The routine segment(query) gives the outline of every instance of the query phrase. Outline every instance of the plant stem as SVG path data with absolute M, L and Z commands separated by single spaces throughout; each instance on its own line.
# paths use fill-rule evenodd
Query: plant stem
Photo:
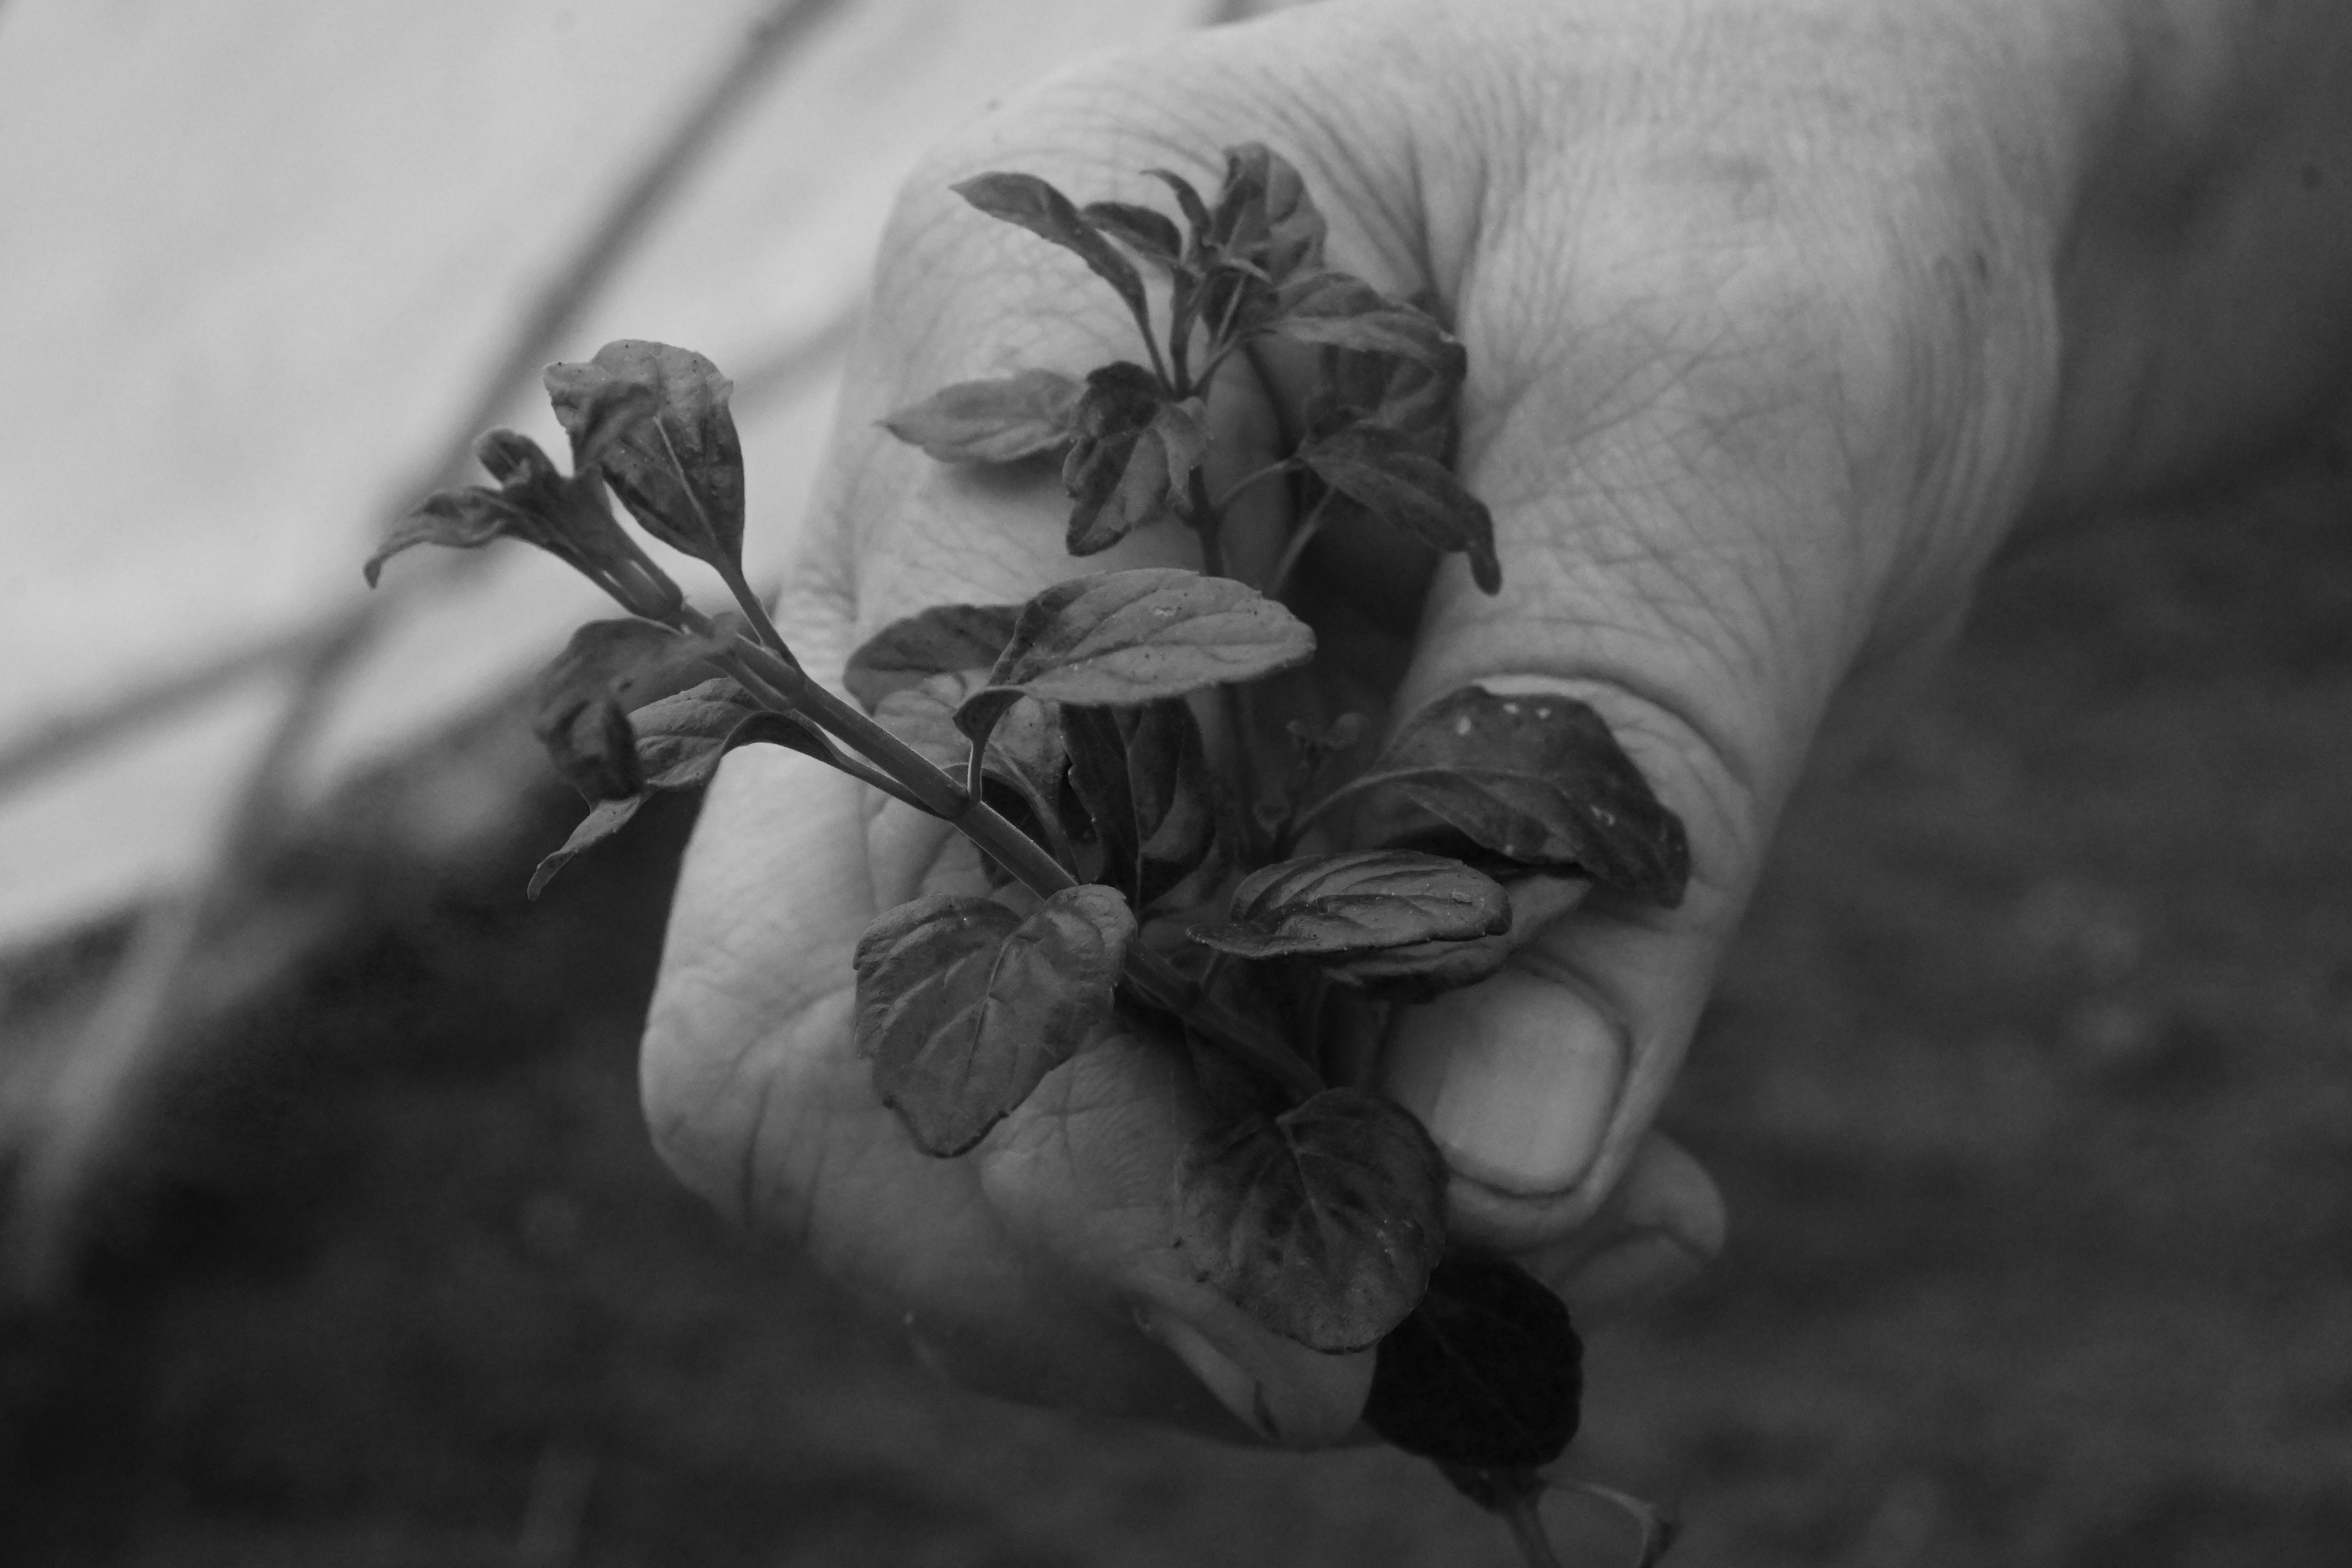
M 772 708 L 810 719 L 877 766 L 905 792 L 900 797 L 950 822 L 1040 898 L 1077 884 L 1074 875 L 1026 833 L 878 724 L 765 648 L 739 642 L 730 657 L 749 690 Z M 1135 944 L 1129 949 L 1123 977 L 1150 1002 L 1181 1017 L 1242 1061 L 1274 1080 L 1294 1097 L 1301 1100 L 1325 1087 L 1318 1073 L 1282 1040 L 1208 997 L 1160 956 Z M 711 623 L 689 608 L 681 619 L 688 631 L 709 632 Z
M 738 567 L 721 567 L 722 579 L 761 643 L 797 671 L 802 667 Z
M 1562 1568 L 1541 1519 L 1538 1506 L 1539 1492 L 1529 1492 L 1517 1495 L 1497 1511 L 1508 1527 L 1528 1568 Z
M 1297 465 L 1297 458 L 1285 458 L 1270 464 L 1254 472 L 1229 486 L 1211 503 L 1213 509 L 1220 517 L 1236 497 L 1262 481 L 1290 471 Z
M 1306 549 L 1321 528 L 1325 514 L 1324 509 L 1334 491 L 1326 488 L 1307 515 L 1293 531 L 1265 591 L 1268 597 L 1278 599 L 1286 589 Z

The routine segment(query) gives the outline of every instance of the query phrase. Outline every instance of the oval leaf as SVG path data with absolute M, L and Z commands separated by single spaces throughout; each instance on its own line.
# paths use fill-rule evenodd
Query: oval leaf
M 1288 861 L 1255 872 L 1235 889 L 1229 909 L 1229 925 L 1193 929 L 1193 939 L 1220 951 L 1248 958 L 1338 956 L 1430 942 L 1455 942 L 1507 932 L 1511 915 L 1507 894 L 1493 879 L 1449 857 L 1394 850 L 1345 852 Z
M 1323 1352 L 1349 1351 L 1374 1343 L 1403 1320 L 1420 1300 L 1443 1248 L 1445 1163 L 1416 1119 L 1400 1107 L 1366 1091 L 1324 1090 L 1276 1118 L 1254 1117 L 1203 1134 L 1181 1155 L 1173 1186 L 1179 1240 L 1200 1275 L 1271 1331 Z
M 1499 695 L 1465 686 L 1410 718 L 1368 771 L 1317 806 L 1315 815 L 1340 801 L 1353 801 L 1358 836 L 1375 843 L 1399 844 L 1458 834 L 1489 854 L 1528 868 L 1580 872 L 1599 883 L 1673 906 L 1680 902 L 1689 872 L 1687 843 L 1680 819 L 1660 802 L 1599 715 L 1582 702 L 1559 695 Z
M 1422 942 L 1351 956 L 1324 966 L 1330 977 L 1385 1000 L 1423 1002 L 1447 991 L 1469 986 L 1492 975 L 1552 920 L 1576 907 L 1593 884 L 1582 876 L 1565 877 L 1538 873 L 1501 880 L 1511 907 L 1508 930 L 1466 940 Z
M 1356 424 L 1332 432 L 1302 449 L 1302 458 L 1320 479 L 1385 521 L 1442 551 L 1466 553 L 1477 585 L 1489 595 L 1499 591 L 1501 578 L 1490 512 L 1443 464 L 1415 449 L 1408 436 L 1379 425 Z
M 605 344 L 590 362 L 552 364 L 542 378 L 559 421 L 573 440 L 576 469 L 595 468 L 638 522 L 661 540 L 733 578 L 740 573 L 745 505 L 742 453 L 729 403 L 732 385 L 705 356 L 667 344 L 626 339 Z
M 992 668 L 1011 639 L 1023 607 L 1015 605 L 942 605 L 891 623 L 867 640 L 851 655 L 844 673 L 844 685 L 871 712 L 891 692 L 917 686 L 940 674 L 968 670 L 984 672 Z
M 1099 277 L 1111 285 L 1132 311 L 1140 316 L 1146 308 L 1141 276 L 1109 240 L 1087 221 L 1074 203 L 1050 183 L 1032 174 L 1001 172 L 985 173 L 955 184 L 952 189 L 982 212 L 1024 228 L 1076 254 Z
M 1437 1265 L 1422 1303 L 1381 1343 L 1363 1419 L 1382 1438 L 1398 1448 L 1448 1466 L 1488 1469 L 1523 1469 L 1547 1464 L 1566 1449 L 1580 1424 L 1582 1347 L 1565 1304 L 1518 1265 L 1500 1260 L 1456 1255 Z
M 1072 439 L 1082 382 L 1050 370 L 1030 369 L 1003 378 L 957 382 L 914 404 L 892 413 L 879 423 L 895 436 L 945 462 L 1005 463 L 1059 450 Z
M 889 911 L 869 926 L 856 949 L 856 1044 L 873 1061 L 877 1092 L 901 1117 L 922 1149 L 940 1157 L 963 1153 L 1028 1097 L 1044 1076 L 1111 1020 L 1114 988 L 1136 926 L 1125 901 L 1107 886 L 1083 885 L 1055 893 L 1024 920 L 990 900 L 965 895 L 933 895 Z
M 1303 662 L 1313 654 L 1314 633 L 1289 611 L 1241 582 L 1179 569 L 1147 568 L 1079 578 L 1046 589 L 1024 607 L 1013 635 L 989 676 L 989 686 L 968 701 L 957 722 L 970 735 L 1017 694 L 1080 706 L 1130 705 L 1182 695 L 1219 684 L 1249 680 Z
M 1083 217 L 1097 230 L 1171 273 L 1181 266 L 1185 240 L 1175 224 L 1155 209 L 1130 204 L 1107 201 L 1088 204 L 1080 210 Z

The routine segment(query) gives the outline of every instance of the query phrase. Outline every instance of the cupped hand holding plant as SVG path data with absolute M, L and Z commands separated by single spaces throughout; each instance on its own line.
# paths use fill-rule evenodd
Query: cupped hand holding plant
M 1809 31 L 1769 5 L 1519 5 L 1331 4 L 1069 75 L 990 116 L 912 182 L 890 233 L 804 549 L 772 625 L 730 566 L 742 496 L 689 476 L 727 469 L 706 363 L 642 344 L 551 376 L 575 454 L 642 520 L 730 574 L 741 620 L 696 616 L 601 530 L 595 489 L 500 439 L 484 448 L 501 493 L 437 498 L 406 526 L 443 543 L 547 534 L 640 619 L 581 637 L 551 678 L 541 729 L 596 807 L 577 842 L 611 831 L 650 790 L 714 781 L 684 871 L 644 1057 L 651 1129 L 680 1175 L 746 1224 L 785 1236 L 890 1312 L 947 1371 L 995 1393 L 1316 1444 L 1371 1426 L 1447 1461 L 1464 1489 L 1504 1509 L 1575 1418 L 1573 1341 L 1539 1279 L 1584 1306 L 1680 1277 L 1720 1241 L 1721 1205 L 1696 1165 L 1651 1130 L 1787 793 L 1819 742 L 1916 668 L 1951 630 L 1986 557 L 2027 507 L 2095 506 L 2210 465 L 2241 436 L 2156 368 L 2135 379 L 2104 346 L 2190 321 L 2230 270 L 2095 244 L 2092 138 L 2134 79 L 2088 49 L 2011 47 L 2031 29 L 2096 28 L 2106 0 L 2064 0 L 1888 32 L 1829 0 Z M 2199 386 L 2260 378 L 2275 311 L 2197 361 Z M 2137 300 L 2074 325 L 2062 380 L 2055 298 Z M 1464 1406 L 1456 1368 L 1493 1351 L 1500 1396 Z M 2282 408 L 2313 381 L 2261 380 Z

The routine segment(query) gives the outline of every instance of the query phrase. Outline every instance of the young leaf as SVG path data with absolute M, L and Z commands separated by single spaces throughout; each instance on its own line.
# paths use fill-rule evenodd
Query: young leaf
M 1185 239 L 1173 222 L 1156 210 L 1136 204 L 1107 201 L 1088 204 L 1080 210 L 1083 217 L 1097 229 L 1172 274 L 1182 265 Z
M 1352 956 L 1324 966 L 1330 977 L 1384 1000 L 1423 1002 L 1446 991 L 1469 986 L 1492 975 L 1551 921 L 1575 907 L 1592 885 L 1589 879 L 1535 873 L 1500 879 L 1511 908 L 1508 930 L 1465 940 L 1422 942 Z
M 871 712 L 891 692 L 915 686 L 943 672 L 991 669 L 1011 638 L 1022 608 L 1016 605 L 941 605 L 896 622 L 873 635 L 850 656 L 843 678 L 850 693 Z
M 1517 1265 L 1497 1259 L 1456 1255 L 1437 1265 L 1421 1305 L 1381 1343 L 1363 1419 L 1393 1446 L 1448 1466 L 1482 1469 L 1521 1469 L 1545 1465 L 1563 1452 L 1578 1429 L 1581 1392 L 1581 1343 L 1559 1299 Z
M 1061 772 L 1066 766 L 1059 711 L 1045 704 L 1016 700 L 990 737 L 983 782 L 984 798 L 1067 864 L 1068 831 L 1062 798 Z M 971 740 L 956 725 L 955 714 L 964 700 L 985 682 L 984 671 L 949 671 L 886 694 L 873 710 L 877 722 L 940 768 L 961 780 L 968 771 Z
M 1099 879 L 1122 889 L 1140 911 L 1207 872 L 1212 882 L 1223 862 L 1216 803 L 1198 722 L 1181 699 L 1170 699 L 1136 707 L 1071 707 L 1062 710 L 1071 785 L 1102 848 L 1104 863 Z
M 1042 699 L 1081 705 L 1130 705 L 1184 695 L 1214 685 L 1252 679 L 1302 663 L 1314 653 L 1313 632 L 1286 609 L 1240 582 L 1179 569 L 1144 568 L 1076 578 L 1043 591 L 1024 607 L 1012 638 L 989 675 L 990 690 L 1013 688 Z
M 1173 1183 L 1178 1239 L 1201 1275 L 1268 1329 L 1322 1352 L 1351 1351 L 1376 1343 L 1412 1310 L 1443 1249 L 1444 1162 L 1412 1113 L 1368 1092 L 1343 1088 L 1321 1091 L 1276 1118 L 1253 1117 L 1202 1134 L 1182 1151 Z
M 1494 543 L 1492 517 L 1485 504 L 1470 494 L 1443 464 L 1420 453 L 1398 433 L 1375 425 L 1357 425 L 1336 431 L 1305 446 L 1300 455 L 1318 476 L 1382 519 L 1442 551 L 1461 551 L 1468 554 L 1475 581 L 1488 594 L 1498 592 L 1502 580 Z
M 596 469 L 638 522 L 662 541 L 732 576 L 740 574 L 745 507 L 742 455 L 729 404 L 731 384 L 706 357 L 656 341 L 625 340 L 605 344 L 590 362 L 551 364 L 543 378 L 558 419 L 573 441 L 576 470 Z
M 1196 251 L 1206 243 L 1213 223 L 1213 214 L 1195 187 L 1182 176 L 1164 169 L 1154 168 L 1143 171 L 1144 174 L 1167 185 L 1176 198 L 1191 232 L 1191 251 Z
M 895 412 L 879 423 L 893 434 L 944 462 L 1006 463 L 1062 449 L 1072 438 L 1082 384 L 1053 370 L 1029 369 L 1001 378 L 952 383 L 922 401 Z
M 1296 276 L 1273 295 L 1266 318 L 1255 326 L 1299 341 L 1408 361 L 1434 368 L 1446 363 L 1458 345 L 1428 314 L 1390 299 L 1358 277 L 1335 270 L 1322 269 Z
M 1309 856 L 1263 868 L 1244 880 L 1232 895 L 1227 925 L 1195 928 L 1192 938 L 1219 951 L 1255 960 L 1297 956 L 1322 957 L 1432 942 L 1455 942 L 1507 931 L 1511 920 L 1507 895 L 1496 881 L 1454 859 L 1406 851 L 1387 850 Z
M 1411 717 L 1367 771 L 1318 805 L 1313 814 L 1352 801 L 1358 838 L 1377 844 L 1412 843 L 1451 830 L 1489 854 L 1530 869 L 1580 872 L 1598 883 L 1673 906 L 1679 903 L 1688 874 L 1688 848 L 1681 821 L 1659 801 L 1598 714 L 1583 703 L 1558 695 L 1501 696 L 1474 686 L 1458 689 Z
M 1044 1076 L 1111 1020 L 1114 985 L 1136 927 L 1125 903 L 1109 888 L 1084 884 L 1054 894 L 1024 920 L 989 899 L 936 894 L 888 911 L 868 926 L 856 949 L 856 1044 L 874 1062 L 876 1090 L 898 1113 L 921 1148 L 941 1157 L 963 1153 L 1027 1098 Z
M 1110 284 L 1139 319 L 1146 311 L 1145 293 L 1139 274 L 1109 240 L 1087 222 L 1075 204 L 1053 185 L 1036 176 L 1012 172 L 989 172 L 958 183 L 951 188 L 983 213 L 1026 229 L 1078 255 L 1096 274 Z
M 1228 149 L 1225 183 L 1213 228 L 1228 246 L 1260 269 L 1270 283 L 1279 286 L 1299 268 L 1319 267 L 1328 228 L 1296 167 L 1261 143 L 1250 142 Z
M 1164 400 L 1156 377 L 1145 368 L 1120 361 L 1090 372 L 1075 417 L 1075 434 L 1064 465 L 1064 486 L 1074 501 L 1066 546 L 1074 556 L 1097 553 L 1139 528 L 1172 515 L 1191 473 L 1203 459 L 1206 443 L 1196 400 L 1176 404 Z
M 531 439 L 509 430 L 492 430 L 477 442 L 476 455 L 500 483 L 498 490 L 478 486 L 435 492 L 394 522 L 362 570 L 373 588 L 386 559 L 421 543 L 471 549 L 499 537 L 512 537 L 552 553 L 607 589 L 621 593 L 634 612 L 665 620 L 677 608 L 670 594 L 658 594 L 622 570 L 637 553 L 614 517 L 593 474 L 562 475 Z

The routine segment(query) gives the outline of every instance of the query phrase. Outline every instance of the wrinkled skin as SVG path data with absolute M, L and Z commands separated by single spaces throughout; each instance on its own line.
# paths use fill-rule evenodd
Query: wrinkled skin
M 876 428 L 879 416 L 951 382 L 1035 364 L 1074 372 L 1135 351 L 1118 303 L 1068 258 L 968 210 L 947 185 L 992 167 L 1040 172 L 1079 198 L 1152 199 L 1136 170 L 1166 165 L 1212 187 L 1222 145 L 1263 139 L 1296 161 L 1331 223 L 1330 259 L 1397 295 L 1433 287 L 1470 352 L 1459 469 L 1495 511 L 1507 583 L 1488 600 L 1461 565 L 1360 536 L 1311 553 L 1327 648 L 1351 678 L 1394 677 L 1400 714 L 1466 681 L 1564 688 L 1597 705 L 1692 835 L 1695 880 L 1675 912 L 1587 901 L 1491 984 L 1400 1015 L 1380 1049 L 1383 1083 L 1426 1118 L 1454 1163 L 1456 1232 L 1522 1255 L 1582 1308 L 1637 1299 L 1685 1275 L 1722 1240 L 1722 1202 L 1696 1164 L 1651 1131 L 1789 791 L 1933 657 L 1997 547 L 2014 530 L 2225 478 L 2336 404 L 2352 304 L 2342 7 L 2210 0 L 2011 0 L 2005 4 L 1634 0 L 1328 3 L 1071 72 L 992 111 L 914 175 L 886 239 L 869 319 L 780 620 L 811 669 L 832 673 L 864 635 L 931 603 L 1012 601 L 1078 570 L 1060 551 L 1066 506 L 1048 468 L 943 468 Z M 1269 1338 L 1193 1281 L 1170 1242 L 1166 1172 L 1202 1113 L 1174 1054 L 1127 1037 L 1079 1056 L 967 1158 L 928 1160 L 877 1103 L 848 1039 L 854 942 L 875 912 L 923 891 L 975 885 L 976 865 L 941 830 L 793 754 L 755 747 L 721 768 L 686 863 L 643 1061 L 653 1135 L 681 1176 L 744 1224 L 791 1241 L 894 1315 L 944 1370 L 992 1392 L 1311 1445 L 1346 1435 L 1362 1401 L 1370 1356 L 1321 1356 Z M 1220 385 L 1213 479 L 1256 468 L 1303 392 L 1302 366 L 1267 354 Z M 1269 486 L 1236 517 L 1240 569 L 1263 570 L 1289 522 Z M 1161 528 L 1084 568 L 1192 561 L 1188 540 Z

